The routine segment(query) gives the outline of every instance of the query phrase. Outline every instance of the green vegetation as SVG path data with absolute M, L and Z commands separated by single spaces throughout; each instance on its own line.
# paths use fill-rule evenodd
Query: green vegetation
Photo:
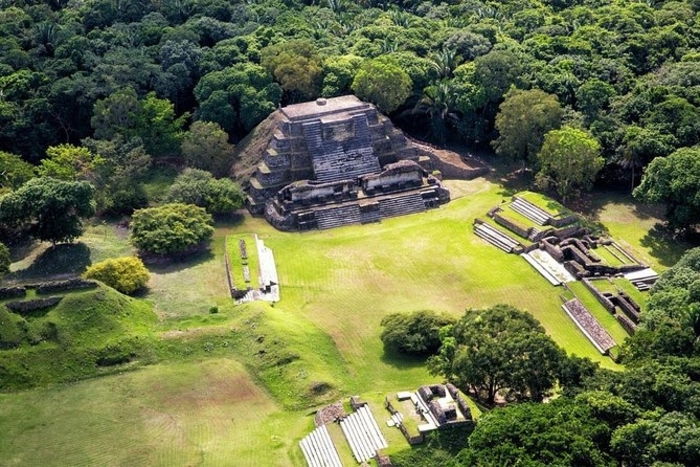
M 18 389 L 58 382 L 73 381 L 120 370 L 127 364 L 134 362 L 141 364 L 153 362 L 154 351 L 151 331 L 156 318 L 149 303 L 127 297 L 109 288 L 101 287 L 91 291 L 66 294 L 58 304 L 50 308 L 39 309 L 22 315 L 11 313 L 4 307 L 0 307 L 2 326 L 0 330 L 0 347 L 12 349 L 0 352 L 0 383 L 2 390 Z
M 150 277 L 149 273 L 141 260 L 136 257 L 120 257 L 122 258 L 110 259 L 94 264 L 87 269 L 84 275 L 85 278 L 98 280 L 124 294 L 130 295 L 143 289 L 146 285 Z
M 537 158 L 540 168 L 537 177 L 537 184 L 544 188 L 553 185 L 565 204 L 568 197 L 581 190 L 587 190 L 591 188 L 599 171 L 604 167 L 604 160 L 600 155 L 601 148 L 599 142 L 590 134 L 583 130 L 569 126 L 565 126 L 558 130 L 552 130 L 546 133 L 541 149 L 537 154 Z
M 185 253 L 208 243 L 213 233 L 212 218 L 204 209 L 191 204 L 172 203 L 153 208 L 149 208 L 136 211 L 132 217 L 130 240 L 139 251 L 158 255 L 171 255 Z
M 443 327 L 455 323 L 450 317 L 440 315 L 431 311 L 417 311 L 409 314 L 390 314 L 384 317 L 381 322 L 383 329 L 381 336 L 386 351 L 420 355 L 431 355 L 437 352 L 441 344 L 440 337 L 440 332 Z
M 292 234 L 277 232 L 262 219 L 247 217 L 241 222 L 216 225 L 210 252 L 152 269 L 146 302 L 127 298 L 105 289 L 107 296 L 143 306 L 133 328 L 102 356 L 137 355 L 126 362 L 100 367 L 86 357 L 71 354 L 62 358 L 81 363 L 67 368 L 34 354 L 53 345 L 52 340 L 32 345 L 21 332 L 19 348 L 0 351 L 12 353 L 10 369 L 18 374 L 24 361 L 46 376 L 36 382 L 72 380 L 90 375 L 112 374 L 64 387 L 1 395 L 0 426 L 13 425 L 7 433 L 15 447 L 2 449 L 20 464 L 53 463 L 55 456 L 44 449 L 30 452 L 16 447 L 41 437 L 65 447 L 66 459 L 100 459 L 113 463 L 129 457 L 137 465 L 152 464 L 155 458 L 180 465 L 192 456 L 193 446 L 210 445 L 203 455 L 213 463 L 243 455 L 241 465 L 258 460 L 272 466 L 304 465 L 295 442 L 310 431 L 309 408 L 356 392 L 380 406 L 383 395 L 434 381 L 421 360 L 383 352 L 381 319 L 392 313 L 408 313 L 423 309 L 439 309 L 456 318 L 467 308 L 485 308 L 502 301 L 530 310 L 551 336 L 571 354 L 589 357 L 609 368 L 620 368 L 605 357 L 600 356 L 560 309 L 559 291 L 540 278 L 523 260 L 489 246 L 469 232 L 470 224 L 503 198 L 501 188 L 482 179 L 467 182 L 447 181 L 455 199 L 440 209 L 360 227 Z M 256 303 L 234 308 L 227 294 L 223 262 L 224 242 L 228 236 L 230 258 L 238 257 L 238 238 L 246 238 L 249 254 L 253 247 L 251 231 L 257 233 L 274 250 L 282 286 L 282 301 L 272 306 Z M 112 224 L 94 223 L 82 238 L 88 261 L 72 259 L 50 265 L 44 261 L 32 269 L 34 274 L 61 274 L 61 267 L 130 254 L 128 236 Z M 620 212 L 640 222 L 625 239 L 636 246 L 632 251 L 658 266 L 658 247 L 645 251 L 639 240 L 655 219 L 648 217 L 640 220 L 625 202 L 607 201 L 600 214 L 620 222 Z M 17 425 L 16 417 L 31 413 L 39 418 L 57 413 L 48 404 L 60 397 L 66 400 L 65 414 L 79 406 L 80 394 L 96 394 L 84 411 L 65 416 L 66 429 L 51 435 L 48 425 Z M 414 451 L 399 443 L 391 447 L 398 460 L 418 454 L 428 460 L 435 449 L 452 459 L 460 449 L 456 440 L 450 450 L 433 443 Z M 110 446 L 97 453 L 77 431 L 98 410 L 104 410 L 105 422 L 86 431 Z M 94 292 L 72 292 L 45 316 L 53 316 L 61 306 L 89 307 L 87 297 Z M 74 338 L 81 346 L 91 339 L 102 350 L 109 344 L 94 335 L 112 327 L 101 325 L 95 313 L 94 331 L 83 327 L 86 338 Z M 572 392 L 581 381 L 580 363 L 562 369 L 563 387 Z M 42 247 L 21 262 L 13 263 L 11 279 L 41 256 Z M 43 318 L 13 317 L 19 330 L 22 319 L 31 326 Z M 123 417 L 108 415 L 123 405 Z M 189 440 L 177 442 L 173 429 Z M 205 415 L 214 428 L 202 428 Z M 245 397 L 232 390 L 247 387 Z M 218 314 L 208 313 L 212 306 L 218 307 Z M 71 296 L 85 301 L 65 302 Z M 228 436 L 246 426 L 243 434 Z M 121 312 L 115 317 L 128 320 Z M 13 386 L 22 386 L 20 377 Z
M 20 237 L 27 233 L 37 240 L 49 241 L 53 244 L 64 242 L 70 242 L 80 236 L 83 231 L 83 218 L 91 217 L 95 213 L 93 200 L 94 192 L 93 186 L 86 182 L 76 182 L 64 181 L 52 178 L 33 178 L 16 190 L 0 198 L 0 221 L 5 229 L 10 230 L 15 237 Z
M 508 399 L 517 400 L 531 399 L 538 402 L 550 394 L 558 380 L 558 375 L 565 353 L 545 332 L 538 322 L 530 314 L 506 305 L 498 305 L 486 310 L 469 310 L 454 325 L 444 329 L 440 335 L 441 345 L 437 354 L 429 359 L 428 364 L 431 373 L 442 376 L 461 387 L 465 387 L 481 401 L 492 406 L 498 394 L 505 392 Z
M 165 202 L 172 203 L 192 204 L 201 207 L 214 216 L 231 215 L 244 204 L 244 194 L 240 187 L 228 178 L 215 179 L 211 173 L 203 170 L 188 168 L 176 177 L 169 189 L 165 198 Z

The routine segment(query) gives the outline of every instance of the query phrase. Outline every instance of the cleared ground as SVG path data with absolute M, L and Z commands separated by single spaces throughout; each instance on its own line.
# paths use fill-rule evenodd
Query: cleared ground
M 284 233 L 274 230 L 262 219 L 247 216 L 217 228 L 210 253 L 180 263 L 151 267 L 152 277 L 146 300 L 151 300 L 160 319 L 156 329 L 174 348 L 163 352 L 164 364 L 65 386 L 0 396 L 0 465 L 238 465 L 303 466 L 303 458 L 295 443 L 312 429 L 311 408 L 298 411 L 310 393 L 303 391 L 319 381 L 319 397 L 374 393 L 378 395 L 413 388 L 434 380 L 420 362 L 384 354 L 379 338 L 381 318 L 389 313 L 427 309 L 443 311 L 459 316 L 465 309 L 508 303 L 533 313 L 558 343 L 574 354 L 590 357 L 608 367 L 616 367 L 608 357 L 601 357 L 560 308 L 560 289 L 553 287 L 520 257 L 503 253 L 472 234 L 472 221 L 509 196 L 500 186 L 481 179 L 467 182 L 448 182 L 454 201 L 436 210 L 367 225 L 304 233 Z M 272 308 L 235 308 L 228 296 L 224 268 L 224 240 L 227 235 L 237 236 L 257 233 L 274 252 L 282 285 L 280 302 Z M 605 223 L 614 237 L 639 258 L 660 270 L 669 263 L 664 254 L 680 252 L 683 248 L 652 230 L 658 219 L 610 196 L 599 205 L 591 220 Z M 86 262 L 130 252 L 125 233 L 100 224 L 91 227 L 81 240 L 89 248 Z M 29 253 L 12 267 L 17 275 L 32 264 Z M 219 314 L 208 314 L 213 305 L 219 306 Z M 259 355 L 265 348 L 279 351 Z M 207 343 L 216 348 L 209 354 Z
M 133 372 L 86 381 L 61 387 L 0 396 L 0 424 L 4 433 L 0 438 L 0 466 L 43 466 L 47 465 L 78 466 L 112 465 L 147 466 L 201 465 L 272 466 L 298 465 L 298 459 L 288 457 L 297 451 L 290 448 L 295 442 L 287 434 L 306 430 L 309 419 L 298 413 L 281 411 L 276 404 L 249 376 L 241 365 L 230 359 L 212 359 L 205 361 L 150 366 Z

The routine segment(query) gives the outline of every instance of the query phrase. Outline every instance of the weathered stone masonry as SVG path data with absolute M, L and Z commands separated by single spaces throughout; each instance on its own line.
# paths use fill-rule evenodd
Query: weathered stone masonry
M 247 199 L 247 207 L 253 214 L 263 214 L 270 223 L 281 230 L 325 229 L 348 224 L 375 222 L 383 218 L 423 211 L 449 201 L 449 193 L 436 178 L 428 174 L 429 158 L 420 154 L 417 148 L 372 105 L 361 101 L 354 96 L 345 96 L 298 104 L 279 109 L 282 119 L 274 133 L 256 171 L 251 178 Z

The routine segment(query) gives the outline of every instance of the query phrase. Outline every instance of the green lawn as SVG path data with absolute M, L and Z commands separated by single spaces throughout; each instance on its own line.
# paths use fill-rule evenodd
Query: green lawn
M 275 402 L 249 377 L 244 368 L 233 360 L 216 358 L 203 361 L 149 366 L 136 371 L 56 387 L 0 396 L 0 425 L 4 434 L 0 437 L 0 466 L 93 466 L 97 465 L 152 466 L 196 465 L 205 466 L 234 465 L 244 467 L 301 465 L 301 453 L 295 445 L 309 428 L 309 419 L 299 412 L 281 411 Z
M 561 309 L 562 288 L 553 287 L 520 257 L 506 254 L 473 235 L 472 222 L 501 201 L 505 193 L 500 186 L 480 178 L 472 181 L 447 181 L 454 200 L 438 209 L 368 225 L 301 233 L 280 233 L 261 219 L 245 215 L 234 222 L 217 225 L 210 252 L 178 263 L 151 266 L 152 278 L 145 299 L 151 301 L 160 319 L 153 330 L 160 341 L 158 354 L 161 364 L 69 385 L 0 396 L 0 465 L 264 465 L 304 466 L 297 441 L 311 430 L 312 405 L 356 394 L 385 394 L 439 380 L 429 375 L 420 361 L 385 354 L 380 341 L 381 319 L 389 313 L 431 309 L 459 316 L 467 309 L 507 303 L 532 312 L 554 339 L 572 354 L 587 356 L 609 368 L 619 367 L 599 354 Z M 263 304 L 234 307 L 228 294 L 224 264 L 224 240 L 257 233 L 275 253 L 281 286 L 281 301 L 273 307 Z M 602 201 L 595 220 L 605 222 L 612 236 L 640 259 L 661 269 L 669 262 L 663 255 L 683 248 L 657 236 L 653 244 L 647 242 L 658 219 L 641 213 L 625 199 L 612 198 Z M 91 226 L 82 240 L 89 262 L 132 252 L 124 233 L 100 224 Z M 614 318 L 604 311 L 601 319 L 617 341 L 625 336 Z M 11 267 L 17 273 L 33 266 L 31 251 Z M 219 314 L 208 313 L 212 305 L 219 306 Z

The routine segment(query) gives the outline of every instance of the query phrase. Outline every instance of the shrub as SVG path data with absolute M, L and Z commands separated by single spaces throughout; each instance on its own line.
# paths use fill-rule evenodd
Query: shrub
M 134 213 L 131 224 L 131 243 L 141 251 L 157 255 L 169 255 L 187 252 L 211 240 L 214 231 L 212 217 L 202 208 L 188 204 L 173 203 L 158 207 L 138 210 Z
M 140 259 L 135 257 L 121 257 L 123 258 L 110 259 L 97 263 L 88 268 L 84 275 L 86 278 L 98 280 L 122 293 L 128 294 L 132 294 L 144 288 L 150 278 L 149 272 Z
M 429 355 L 435 353 L 441 345 L 439 334 L 441 328 L 455 322 L 452 318 L 429 311 L 418 311 L 410 313 L 398 313 L 388 315 L 382 319 L 381 324 L 384 328 L 381 335 L 385 348 L 402 353 L 422 355 Z
M 204 208 L 213 215 L 223 215 L 230 214 L 241 207 L 244 201 L 244 194 L 240 187 L 234 182 L 228 178 L 216 179 L 208 172 L 201 170 L 188 168 L 176 178 L 170 188 L 166 197 L 166 202 L 173 202 L 193 204 Z

